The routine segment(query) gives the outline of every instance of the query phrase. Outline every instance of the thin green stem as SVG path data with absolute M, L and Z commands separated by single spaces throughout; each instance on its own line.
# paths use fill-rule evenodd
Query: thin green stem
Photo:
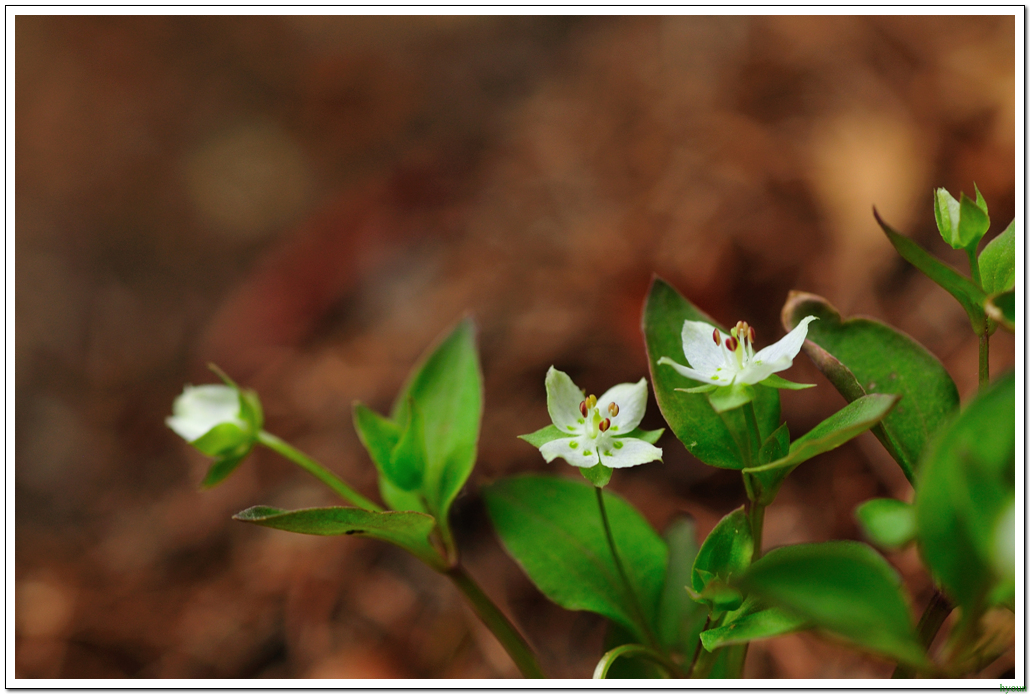
M 924 649 L 928 650 L 941 626 L 951 612 L 953 607 L 940 590 L 935 588 L 934 594 L 921 617 L 917 626 L 918 637 Z M 892 678 L 897 679 L 912 678 L 916 672 L 907 666 L 899 664 L 892 674 Z
M 979 387 L 982 388 L 989 384 L 990 379 L 989 370 L 989 334 L 985 331 L 979 338 Z
M 316 461 L 274 435 L 262 430 L 257 434 L 257 441 L 280 454 L 306 471 L 327 485 L 342 498 L 357 507 L 371 511 L 383 511 L 381 507 L 356 491 L 337 476 Z
M 700 637 L 700 634 L 707 630 L 711 622 L 711 611 L 707 616 L 704 624 L 698 635 L 698 642 L 693 654 L 690 665 L 687 671 L 689 677 L 693 677 L 695 668 L 697 664 L 699 656 L 703 648 L 703 644 Z
M 601 487 L 595 487 L 599 507 L 608 544 L 615 564 L 631 607 L 635 613 L 636 620 L 648 642 L 653 648 L 659 648 L 658 642 L 651 629 L 640 604 L 635 591 L 630 583 L 615 544 L 604 502 L 603 493 Z
M 443 572 L 467 598 L 477 615 L 495 636 L 512 659 L 525 678 L 543 678 L 544 676 L 529 645 L 510 621 L 482 590 L 461 565 L 456 565 Z
M 757 561 L 762 555 L 762 538 L 763 534 L 764 518 L 766 506 L 759 503 L 753 500 L 749 506 L 748 515 L 753 541 L 753 548 L 752 562 Z
M 618 658 L 624 656 L 636 657 L 649 660 L 663 668 L 669 675 L 679 678 L 684 678 L 685 674 L 675 663 L 660 653 L 640 644 L 623 644 L 606 652 L 597 665 L 593 674 L 593 679 L 606 679 L 608 671 Z

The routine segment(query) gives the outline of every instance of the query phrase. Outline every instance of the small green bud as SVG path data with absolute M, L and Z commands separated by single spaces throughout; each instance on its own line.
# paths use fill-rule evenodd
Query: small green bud
M 241 452 L 253 445 L 260 427 L 259 405 L 250 393 L 245 394 L 232 385 L 213 385 L 187 386 L 173 404 L 173 416 L 166 418 L 166 424 L 181 437 L 208 456 L 219 457 Z
M 939 188 L 934 193 L 935 217 L 938 229 L 942 237 L 952 248 L 959 249 L 975 248 L 986 233 L 990 225 L 986 202 L 976 188 L 977 198 L 975 202 L 962 193 L 957 201 L 945 188 Z

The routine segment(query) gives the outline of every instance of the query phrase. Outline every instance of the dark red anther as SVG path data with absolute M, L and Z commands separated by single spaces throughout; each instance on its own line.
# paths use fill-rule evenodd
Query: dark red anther
M 716 345 L 720 344 L 720 337 L 718 329 L 717 328 L 713 330 L 713 339 Z
M 610 426 L 610 419 L 606 418 L 599 423 L 598 427 L 599 431 L 604 432 L 608 430 Z
M 749 342 L 753 344 L 755 342 L 755 338 L 756 336 L 755 331 L 753 327 L 749 327 L 749 332 L 748 334 Z
M 579 408 L 581 415 L 585 418 L 587 415 L 588 409 L 586 399 L 580 403 Z
M 731 336 L 725 342 L 726 347 L 732 352 L 736 351 L 738 345 L 738 341 L 735 337 Z

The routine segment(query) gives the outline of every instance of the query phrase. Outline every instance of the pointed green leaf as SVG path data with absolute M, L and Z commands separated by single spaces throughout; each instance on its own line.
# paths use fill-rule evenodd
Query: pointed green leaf
M 809 314 L 820 318 L 811 324 L 803 349 L 834 386 L 849 402 L 871 393 L 895 393 L 903 396 L 901 402 L 872 431 L 898 463 L 910 481 L 914 481 L 919 457 L 928 440 L 946 418 L 958 405 L 958 392 L 953 380 L 939 360 L 912 338 L 881 322 L 866 318 L 854 318 L 843 320 L 835 308 L 823 298 L 813 294 L 792 291 L 782 311 L 782 321 L 785 328 L 790 330 Z
M 708 398 L 712 409 L 721 414 L 740 407 L 754 400 L 756 396 L 756 389 L 749 385 L 743 384 L 734 384 L 730 386 L 719 387 L 709 393 Z
M 747 424 L 743 410 L 739 408 L 717 413 L 712 407 L 706 395 L 685 393 L 676 389 L 706 385 L 682 376 L 670 367 L 656 363 L 663 355 L 682 362 L 684 357 L 681 333 L 685 320 L 702 320 L 718 326 L 716 322 L 694 306 L 662 279 L 654 277 L 644 309 L 643 328 L 653 386 L 658 405 L 672 432 L 684 445 L 690 453 L 706 464 L 739 470 L 747 464 L 748 438 Z M 780 409 L 779 395 L 774 389 L 756 388 L 754 404 L 759 427 L 764 438 L 779 425 Z
M 953 296 L 962 306 L 966 312 L 975 333 L 981 336 L 987 330 L 986 318 L 982 307 L 985 297 L 983 290 L 966 277 L 934 257 L 913 241 L 895 231 L 882 220 L 874 208 L 874 216 L 888 238 L 900 255 Z
M 427 456 L 424 418 L 421 410 L 413 399 L 409 397 L 399 419 L 405 422 L 401 435 L 390 456 L 390 464 L 385 468 L 386 475 L 395 486 L 402 491 L 413 492 L 421 488 Z
M 702 544 L 695 559 L 691 576 L 691 584 L 695 593 L 702 594 L 708 586 L 717 579 L 724 583 L 740 575 L 749 565 L 753 556 L 754 544 L 748 519 L 743 506 L 728 514 L 716 525 Z
M 539 449 L 543 445 L 551 441 L 568 437 L 568 434 L 560 430 L 552 424 L 538 430 L 530 434 L 522 435 L 518 436 L 518 438 L 527 442 Z
M 353 423 L 359 439 L 371 457 L 380 475 L 386 475 L 390 465 L 392 453 L 401 437 L 401 427 L 394 421 L 381 416 L 359 402 L 355 402 L 353 406 Z
M 550 599 L 568 610 L 584 610 L 601 614 L 630 630 L 638 642 L 645 643 L 645 637 L 625 592 L 607 542 L 594 488 L 571 480 L 538 476 L 521 476 L 501 480 L 485 488 L 483 494 L 490 517 L 504 546 L 533 582 Z M 658 606 L 667 565 L 667 550 L 664 543 L 647 522 L 631 505 L 612 493 L 604 492 L 605 504 L 617 547 L 650 629 L 656 630 Z
M 796 383 L 783 378 L 776 374 L 772 374 L 761 382 L 761 385 L 778 389 L 797 390 L 807 389 L 815 386 L 815 384 L 808 384 Z
M 663 428 L 656 430 L 645 430 L 637 428 L 627 434 L 616 437 L 617 438 L 636 438 L 651 444 L 656 444 L 666 430 Z
M 962 193 L 960 204 L 960 215 L 957 242 L 963 245 L 952 247 L 960 249 L 974 249 L 986 233 L 990 225 L 989 218 L 983 209 L 975 202 Z
M 868 500 L 856 508 L 855 515 L 867 538 L 875 545 L 883 549 L 895 550 L 902 548 L 915 538 L 915 510 L 912 505 L 890 498 Z
M 1011 332 L 1015 331 L 1015 306 L 1014 289 L 1009 289 L 990 296 L 985 304 L 985 310 L 987 314 L 991 319 Z
M 848 541 L 801 544 L 774 549 L 753 564 L 740 581 L 744 589 L 772 605 L 810 621 L 814 625 L 845 639 L 860 647 L 916 667 L 926 666 L 927 660 L 916 635 L 908 605 L 898 574 L 883 558 L 866 544 Z
M 475 341 L 475 329 L 471 319 L 467 318 L 427 352 L 394 403 L 391 418 L 403 427 L 402 415 L 408 397 L 412 398 L 424 417 L 426 458 L 424 471 L 423 492 L 432 514 L 443 521 L 447 516 L 451 504 L 470 474 L 475 461 L 482 410 L 482 381 Z
M 1015 219 L 1006 228 L 1006 229 L 988 243 L 981 251 L 978 260 L 979 267 L 983 289 L 987 294 L 994 294 L 1014 287 L 1015 279 Z
M 805 619 L 774 607 L 767 607 L 753 597 L 749 597 L 737 611 L 728 614 L 721 626 L 701 632 L 700 638 L 705 649 L 711 652 L 717 648 L 788 634 L 804 629 L 809 626 Z
M 943 429 L 928 449 L 920 475 L 915 502 L 918 534 L 923 556 L 952 599 L 971 612 L 983 607 L 981 601 L 995 582 L 1012 580 L 1012 576 L 998 576 L 990 568 L 996 554 L 999 522 L 1015 495 L 1015 378 L 1009 373 L 978 394 L 954 421 Z
M 774 461 L 786 456 L 789 451 L 790 444 L 789 431 L 785 422 L 767 438 L 760 450 L 760 454 L 759 463 L 763 465 Z
M 791 444 L 787 455 L 770 463 L 744 470 L 745 485 L 760 503 L 767 505 L 772 501 L 786 476 L 801 463 L 817 455 L 834 449 L 880 422 L 899 400 L 898 395 L 875 394 L 861 397 L 828 418 Z
M 267 527 L 298 533 L 316 535 L 358 535 L 387 541 L 405 549 L 434 567 L 443 568 L 443 560 L 433 547 L 428 538 L 435 526 L 435 520 L 427 514 L 408 512 L 378 512 L 348 507 L 311 508 L 291 511 L 265 506 L 255 506 L 235 514 L 234 519 Z

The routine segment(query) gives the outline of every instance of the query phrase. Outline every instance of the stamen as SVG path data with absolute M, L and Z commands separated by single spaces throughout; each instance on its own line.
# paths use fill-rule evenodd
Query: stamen
M 749 341 L 752 345 L 755 341 L 756 335 L 755 331 L 753 327 L 749 327 Z
M 721 343 L 719 332 L 717 328 L 713 330 L 713 339 L 714 341 L 717 345 Z
M 605 418 L 598 424 L 598 428 L 600 432 L 604 432 L 608 430 L 610 426 L 610 419 Z
M 579 408 L 580 413 L 584 418 L 587 416 L 588 408 L 588 404 L 586 400 L 585 400 L 580 403 Z
M 730 336 L 725 342 L 726 347 L 732 352 L 735 352 L 739 344 L 737 338 Z
M 612 417 L 616 417 L 619 412 L 619 406 L 615 402 L 611 402 L 608 407 L 608 411 Z
M 589 410 L 595 408 L 597 403 L 597 399 L 595 395 L 590 395 L 587 400 Z

